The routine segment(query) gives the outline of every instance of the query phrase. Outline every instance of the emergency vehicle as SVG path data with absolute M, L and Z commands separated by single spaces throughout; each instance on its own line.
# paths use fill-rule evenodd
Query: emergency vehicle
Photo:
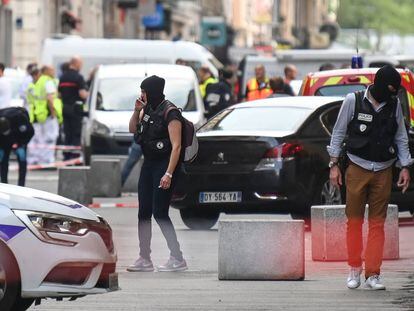
M 303 81 L 299 95 L 308 96 L 345 96 L 346 94 L 361 90 L 365 90 L 368 86 L 374 82 L 374 78 L 376 73 L 379 68 L 363 68 L 359 69 L 344 69 L 323 71 L 308 74 Z M 414 127 L 414 75 L 409 69 L 397 69 L 401 76 L 401 86 L 398 96 L 402 106 L 404 115 L 411 127 Z
M 37 190 L 0 183 L 0 311 L 17 310 L 26 310 L 35 300 L 39 303 L 42 298 L 55 298 L 59 300 L 66 297 L 72 300 L 90 294 L 98 294 L 118 290 L 118 277 L 115 271 L 117 258 L 112 238 L 112 231 L 109 225 L 105 220 L 83 205 L 60 196 Z

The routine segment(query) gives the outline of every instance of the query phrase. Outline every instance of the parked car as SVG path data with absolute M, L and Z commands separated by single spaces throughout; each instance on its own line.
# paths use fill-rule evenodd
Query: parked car
M 25 310 L 32 304 L 35 299 L 46 298 L 53 298 L 60 299 L 65 297 L 74 299 L 90 294 L 98 294 L 118 290 L 118 277 L 115 271 L 117 257 L 112 238 L 112 231 L 109 225 L 104 219 L 85 207 L 71 200 L 52 194 L 28 188 L 24 188 L 0 183 L 0 310 L 4 311 L 13 310 Z
M 88 117 L 84 118 L 82 133 L 82 143 L 85 159 L 87 163 L 92 154 L 126 154 L 132 141 L 132 135 L 129 131 L 129 120 L 133 111 L 135 100 L 140 93 L 140 84 L 147 76 L 156 75 L 163 77 L 166 81 L 164 93 L 168 99 L 182 109 L 185 117 L 199 127 L 205 122 L 204 107 L 195 72 L 190 67 L 178 65 L 158 64 L 127 64 L 123 65 L 108 65 L 100 66 L 97 72 L 87 101 L 88 111 Z
M 175 64 L 178 59 L 182 59 L 195 70 L 204 65 L 209 67 L 213 74 L 218 78 L 218 71 L 223 65 L 217 60 L 213 54 L 204 47 L 194 42 L 184 41 L 154 40 L 116 39 L 94 38 L 82 38 L 78 36 L 69 36 L 61 38 L 49 38 L 45 39 L 42 49 L 41 60 L 42 64 L 50 64 L 59 70 L 61 64 L 68 61 L 74 55 L 82 56 L 83 62 L 82 72 L 86 77 L 96 66 L 108 64 L 156 63 L 165 64 Z
M 368 85 L 372 84 L 376 73 L 379 68 L 364 68 L 360 69 L 349 69 L 333 70 L 311 73 L 308 74 L 303 83 L 299 95 L 310 96 L 316 95 L 321 96 L 344 96 L 349 93 L 366 89 Z M 401 81 L 402 87 L 399 92 L 398 96 L 402 106 L 407 123 L 414 127 L 414 75 L 409 69 L 397 69 L 401 76 Z
M 211 119 L 198 131 L 199 145 L 199 154 L 194 162 L 185 166 L 174 192 L 172 206 L 180 210 L 182 219 L 187 226 L 193 229 L 209 229 L 216 223 L 220 212 L 233 213 L 290 213 L 293 218 L 307 218 L 310 214 L 310 206 L 316 204 L 342 204 L 345 200 L 344 192 L 332 187 L 329 180 L 329 156 L 326 150 L 343 98 L 339 97 L 304 97 L 298 96 L 266 99 L 235 105 L 224 110 Z M 414 201 L 414 186 L 412 185 L 403 197 L 398 189 L 394 189 L 392 201 L 404 209 L 412 208 Z M 410 144 L 413 145 L 414 139 L 410 138 Z

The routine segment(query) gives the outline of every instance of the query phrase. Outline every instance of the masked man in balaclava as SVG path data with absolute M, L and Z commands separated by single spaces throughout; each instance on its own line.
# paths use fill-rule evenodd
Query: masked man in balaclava
M 140 255 L 136 262 L 126 269 L 131 272 L 149 272 L 155 270 L 151 258 L 151 219 L 153 215 L 161 230 L 170 250 L 170 257 L 166 264 L 157 267 L 158 271 L 168 272 L 175 271 L 182 271 L 187 269 L 187 264 L 183 257 L 174 227 L 169 216 L 169 208 L 171 201 L 173 188 L 176 183 L 181 161 L 181 154 L 182 121 L 181 112 L 171 103 L 165 99 L 164 93 L 165 80 L 157 76 L 150 76 L 141 83 L 141 96 L 136 100 L 134 113 L 131 117 L 129 126 L 130 132 L 135 134 L 135 140 L 142 148 L 144 159 L 138 184 L 139 209 L 138 216 L 138 231 Z
M 347 239 L 349 274 L 347 281 L 347 287 L 354 290 L 360 286 L 360 275 L 362 271 L 362 227 L 366 204 L 369 204 L 368 215 L 369 229 L 368 238 L 365 254 L 365 286 L 370 289 L 381 290 L 386 289 L 380 277 L 384 242 L 384 226 L 392 185 L 392 168 L 395 163 L 401 168 L 397 185 L 401 188 L 403 193 L 407 190 L 410 182 L 410 176 L 409 167 L 412 163 L 408 145 L 408 137 L 401 106 L 397 97 L 401 82 L 400 74 L 391 66 L 384 66 L 377 71 L 373 84 L 369 86 L 367 90 L 348 94 L 343 102 L 332 134 L 330 146 L 327 147 L 331 160 L 329 164 L 331 184 L 338 189 L 342 184 L 342 174 L 337 162 L 342 150 L 342 144 L 346 136 L 346 154 L 349 160 L 345 175 L 346 193 Z

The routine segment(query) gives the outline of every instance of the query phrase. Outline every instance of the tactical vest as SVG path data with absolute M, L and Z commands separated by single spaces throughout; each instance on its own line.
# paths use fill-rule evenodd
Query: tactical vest
M 364 91 L 355 92 L 355 110 L 353 118 L 349 124 L 347 133 L 348 135 L 346 146 L 348 152 L 363 159 L 374 162 L 385 162 L 397 158 L 397 148 L 394 142 L 394 138 L 398 128 L 398 124 L 396 118 L 396 112 L 398 101 L 395 99 L 388 101 L 384 107 L 377 113 L 370 102 L 364 96 Z
M 148 106 L 144 108 L 144 115 L 138 127 L 135 139 L 142 147 L 144 155 L 145 156 L 151 159 L 164 159 L 169 157 L 172 151 L 172 147 L 169 136 L 168 127 L 164 114 L 166 105 L 169 101 L 165 100 L 157 106 L 155 110 Z

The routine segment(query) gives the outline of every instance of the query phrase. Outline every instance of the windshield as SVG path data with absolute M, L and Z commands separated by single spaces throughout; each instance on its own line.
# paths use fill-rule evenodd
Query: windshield
M 311 113 L 312 109 L 292 107 L 251 107 L 247 108 L 229 109 L 220 113 L 208 121 L 198 132 L 217 131 L 239 131 L 243 132 L 248 131 L 291 131 L 296 130 Z
M 367 89 L 365 85 L 357 84 L 351 84 L 345 85 L 347 84 L 343 84 L 341 85 L 326 86 L 318 89 L 315 94 L 317 96 L 345 96 L 349 93 L 352 93 L 358 91 Z
M 133 110 L 136 98 L 140 95 L 140 85 L 143 79 L 144 78 L 109 78 L 107 79 L 102 79 L 99 83 L 96 104 L 96 109 L 99 110 L 112 111 Z M 171 79 L 166 81 L 164 92 L 166 98 L 184 111 L 192 111 L 196 110 L 194 87 L 193 81 L 186 79 Z

